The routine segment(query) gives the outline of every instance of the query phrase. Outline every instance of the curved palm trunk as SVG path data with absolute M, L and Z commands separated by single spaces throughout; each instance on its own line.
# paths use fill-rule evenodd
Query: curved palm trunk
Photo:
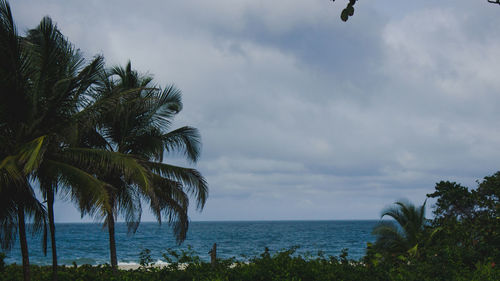
M 25 221 L 25 217 L 24 210 L 22 206 L 18 206 L 18 217 L 19 237 L 22 256 L 23 270 L 24 281 L 29 281 L 30 279 L 30 270 L 29 259 L 27 241 L 26 236 Z
M 52 263 L 52 280 L 56 281 L 57 279 L 57 271 L 58 267 L 57 256 L 56 245 L 55 230 L 54 209 L 54 194 L 53 190 L 50 190 L 47 195 L 47 204 L 48 210 L 49 224 L 51 240 Z
M 107 216 L 107 221 L 109 237 L 110 254 L 111 264 L 113 271 L 117 271 L 117 256 L 116 251 L 115 230 L 115 226 L 114 217 L 112 211 L 108 211 Z

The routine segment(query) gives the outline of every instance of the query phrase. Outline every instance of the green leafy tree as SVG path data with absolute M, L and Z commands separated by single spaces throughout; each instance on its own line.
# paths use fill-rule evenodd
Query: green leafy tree
M 498 172 L 493 175 L 485 177 L 479 184 L 477 191 L 478 202 L 477 207 L 477 214 L 475 224 L 479 228 L 478 231 L 477 244 L 478 251 L 481 256 L 491 258 L 493 261 L 498 263 L 500 260 L 500 235 L 500 172 Z
M 500 254 L 497 245 L 500 245 L 499 235 L 500 231 L 500 226 L 499 211 L 500 205 L 499 201 L 500 189 L 500 171 L 493 175 L 486 177 L 480 182 L 478 182 L 478 188 L 470 190 L 468 188 L 453 182 L 443 181 L 436 184 L 435 192 L 427 195 L 430 198 L 436 198 L 436 203 L 434 207 L 435 218 L 432 223 L 434 227 L 439 227 L 442 229 L 441 233 L 437 238 L 438 242 L 435 251 L 439 255 L 452 255 L 453 260 L 459 260 L 466 266 L 475 267 L 477 262 L 483 262 L 489 259 L 494 261 L 498 261 Z

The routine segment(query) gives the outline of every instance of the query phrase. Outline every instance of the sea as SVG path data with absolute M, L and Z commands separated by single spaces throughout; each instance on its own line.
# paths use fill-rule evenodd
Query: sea
M 210 259 L 209 252 L 215 242 L 217 246 L 217 257 L 224 258 L 233 258 L 240 261 L 247 261 L 262 254 L 266 247 L 272 253 L 296 247 L 295 255 L 314 257 L 320 254 L 327 256 L 340 256 L 342 249 L 347 249 L 349 259 L 359 259 L 365 254 L 367 242 L 372 242 L 376 239 L 371 233 L 378 220 L 343 220 L 341 221 L 232 221 L 190 222 L 187 238 L 181 245 L 177 244 L 170 227 L 165 223 L 160 225 L 154 222 L 142 222 L 134 235 L 127 232 L 126 223 L 116 223 L 116 242 L 119 265 L 139 264 L 141 251 L 148 249 L 153 262 L 160 264 L 166 262 L 163 255 L 168 253 L 168 249 L 179 251 L 188 251 L 206 261 Z M 56 235 L 58 259 L 60 264 L 71 265 L 75 263 L 79 265 L 85 264 L 96 265 L 109 263 L 109 243 L 107 231 L 101 224 L 93 223 L 58 223 L 56 227 Z M 42 235 L 28 236 L 30 263 L 38 265 L 51 265 L 50 240 L 47 255 L 42 252 Z M 10 251 L 6 251 L 5 263 L 21 263 L 21 254 L 18 240 Z

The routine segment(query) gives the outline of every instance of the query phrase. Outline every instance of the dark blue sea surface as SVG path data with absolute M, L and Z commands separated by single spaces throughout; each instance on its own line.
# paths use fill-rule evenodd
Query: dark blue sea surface
M 177 245 L 170 229 L 167 224 L 158 225 L 152 222 L 141 223 L 136 233 L 128 236 L 126 226 L 123 222 L 116 225 L 117 252 L 119 263 L 124 264 L 139 263 L 139 253 L 145 249 L 151 250 L 151 256 L 155 261 L 162 262 L 162 255 L 169 247 L 175 250 L 186 249 L 188 245 L 204 260 L 209 260 L 208 252 L 214 243 L 217 243 L 217 257 L 228 258 L 234 257 L 238 260 L 247 260 L 264 252 L 266 246 L 273 252 L 299 245 L 296 254 L 303 254 L 317 255 L 320 250 L 327 256 L 338 256 L 343 248 L 348 248 L 349 258 L 358 259 L 365 255 L 366 243 L 375 241 L 371 231 L 378 221 L 269 221 L 191 222 L 187 238 L 181 246 Z M 74 261 L 78 264 L 100 264 L 109 263 L 109 253 L 108 234 L 101 224 L 83 223 L 62 224 L 56 224 L 57 250 L 60 264 L 71 265 Z M 41 235 L 33 237 L 29 236 L 29 248 L 30 260 L 32 264 L 46 265 L 51 264 L 50 244 L 47 257 L 43 255 Z M 18 240 L 15 245 L 7 254 L 6 263 L 21 263 L 21 255 Z

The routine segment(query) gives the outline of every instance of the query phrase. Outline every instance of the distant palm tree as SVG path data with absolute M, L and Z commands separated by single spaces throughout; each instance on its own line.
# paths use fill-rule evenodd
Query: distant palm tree
M 188 218 L 187 214 L 189 202 L 188 194 L 194 194 L 199 209 L 203 209 L 208 193 L 207 183 L 200 173 L 194 169 L 180 167 L 162 163 L 164 152 L 181 151 L 191 162 L 196 162 L 199 156 L 200 146 L 200 136 L 195 128 L 183 127 L 169 132 L 171 120 L 182 108 L 180 91 L 171 85 L 163 90 L 152 84 L 152 77 L 141 75 L 132 70 L 130 61 L 125 68 L 115 66 L 104 78 L 103 86 L 99 90 L 99 98 L 104 98 L 117 92 L 123 93 L 122 99 L 98 119 L 97 127 L 108 150 L 126 155 L 139 162 L 148 177 L 138 180 L 124 177 L 119 173 L 97 172 L 99 179 L 107 183 L 107 188 L 110 208 L 105 211 L 105 222 L 109 233 L 111 266 L 117 268 L 117 261 L 115 241 L 115 221 L 118 214 L 123 215 L 128 225 L 129 231 L 133 232 L 137 229 L 142 211 L 141 199 L 149 203 L 151 209 L 161 224 L 162 213 L 167 216 L 169 223 L 173 225 L 175 235 L 179 243 L 185 239 L 188 226 Z
M 396 206 L 390 207 L 386 209 L 382 212 L 382 218 L 387 215 L 396 221 L 396 224 L 389 222 L 380 222 L 373 230 L 372 234 L 376 235 L 377 239 L 374 246 L 375 249 L 386 253 L 398 255 L 408 253 L 415 255 L 419 246 L 426 240 L 426 228 L 425 207 L 426 203 L 418 207 L 408 202 L 402 202 L 400 201 L 395 203 Z

